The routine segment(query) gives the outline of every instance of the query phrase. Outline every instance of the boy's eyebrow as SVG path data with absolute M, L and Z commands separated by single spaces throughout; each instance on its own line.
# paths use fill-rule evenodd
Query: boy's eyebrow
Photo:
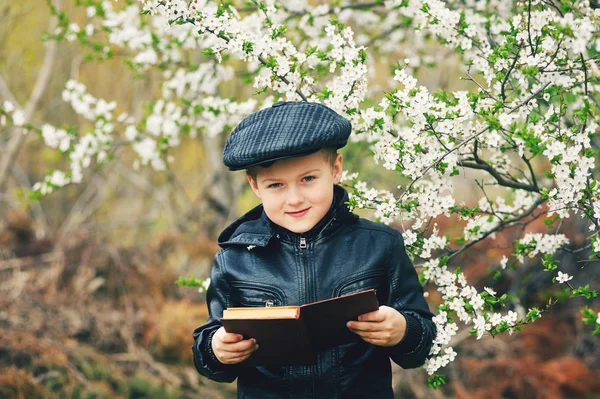
M 299 174 L 297 175 L 300 176 L 306 175 L 313 172 L 318 172 L 322 169 L 316 168 L 314 169 L 312 169 Z M 261 182 L 264 183 L 270 181 L 276 181 L 280 179 L 274 178 L 267 178 L 265 179 L 261 179 Z
M 320 169 L 318 168 L 314 168 L 316 169 L 312 169 L 307 171 L 300 174 L 299 175 L 299 176 L 308 174 L 314 172 L 320 171 Z

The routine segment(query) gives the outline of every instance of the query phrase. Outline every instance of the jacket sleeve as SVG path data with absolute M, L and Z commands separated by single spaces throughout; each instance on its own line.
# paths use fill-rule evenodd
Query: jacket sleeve
M 222 325 L 220 322 L 224 309 L 228 307 L 230 289 L 223 272 L 222 266 L 223 250 L 216 255 L 211 272 L 211 281 L 207 293 L 207 304 L 209 312 L 209 317 L 206 323 L 195 329 L 193 333 L 194 341 L 192 348 L 193 352 L 194 364 L 200 374 L 212 380 L 220 382 L 233 382 L 237 377 L 237 371 L 240 366 L 223 364 L 217 359 L 212 350 L 212 338 L 215 333 Z
M 433 315 L 430 311 L 423 295 L 423 289 L 413 265 L 406 253 L 402 237 L 398 231 L 390 259 L 388 273 L 389 273 L 390 289 L 388 305 L 402 313 L 407 322 L 405 335 L 397 345 L 389 348 L 389 355 L 394 362 L 404 368 L 415 368 L 423 365 L 429 354 L 434 339 L 436 335 L 436 327 L 432 319 Z

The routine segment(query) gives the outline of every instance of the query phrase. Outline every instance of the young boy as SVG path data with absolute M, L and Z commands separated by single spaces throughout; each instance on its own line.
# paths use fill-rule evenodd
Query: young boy
M 305 102 L 281 102 L 247 117 L 237 126 L 226 143 L 222 160 L 230 170 L 246 170 L 248 183 L 262 203 L 226 228 L 217 239 L 222 250 L 216 255 L 207 296 L 210 319 L 194 331 L 194 364 L 201 374 L 216 381 L 230 382 L 238 378 L 238 398 L 393 398 L 390 358 L 401 367 L 412 368 L 422 365 L 428 355 L 436 331 L 415 270 L 405 252 L 401 235 L 392 228 L 360 218 L 350 212 L 345 204 L 348 200 L 348 193 L 339 184 L 342 173 L 342 157 L 336 150 L 346 145 L 351 129 L 350 123 L 332 110 L 320 104 Z M 307 366 L 247 367 L 240 365 L 261 343 L 224 330 L 219 320 L 227 307 L 300 305 L 372 288 L 376 289 L 380 307 L 377 311 L 361 315 L 358 320 L 348 322 L 347 327 L 357 335 L 353 342 L 319 352 L 316 364 Z

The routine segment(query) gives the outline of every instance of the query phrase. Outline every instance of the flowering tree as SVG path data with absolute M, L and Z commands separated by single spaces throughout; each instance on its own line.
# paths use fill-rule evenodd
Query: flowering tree
M 277 1 L 140 0 L 114 4 L 108 1 L 76 0 L 86 10 L 87 20 L 80 24 L 48 2 L 59 24 L 48 38 L 77 42 L 89 49 L 89 60 L 103 61 L 118 51 L 127 54 L 127 64 L 139 74 L 161 71 L 160 96 L 149 100 L 149 112 L 141 118 L 115 113 L 117 103 L 94 97 L 81 82 L 68 81 L 62 98 L 94 126 L 88 131 L 27 124 L 22 112 L 6 101 L 0 111 L 0 123 L 40 134 L 46 144 L 69 158 L 70 171 L 54 171 L 32 188 L 38 198 L 66 185 L 82 182 L 82 171 L 93 163 L 105 162 L 118 146 L 130 146 L 139 157 L 134 166 L 148 166 L 160 172 L 171 159 L 168 151 L 186 140 L 227 134 L 243 117 L 278 100 L 304 100 L 322 102 L 353 122 L 352 140 L 370 148 L 379 166 L 397 173 L 399 187 L 381 191 L 360 180 L 358 173 L 345 173 L 344 182 L 352 188 L 350 207 L 374 209 L 374 217 L 384 223 L 402 221 L 404 241 L 424 284 L 429 282 L 443 298 L 434 320 L 439 330 L 426 366 L 433 388 L 445 381 L 439 370 L 457 357 L 451 339 L 463 328 L 480 339 L 487 334 L 511 333 L 540 317 L 547 308 L 500 312 L 508 295 L 470 285 L 455 259 L 480 241 L 492 242 L 504 230 L 519 228 L 519 237 L 503 256 L 490 264 L 499 276 L 508 267 L 536 258 L 555 283 L 568 286 L 572 297 L 596 298 L 598 291 L 589 286 L 573 286 L 569 275 L 558 267 L 557 251 L 580 251 L 596 263 L 600 258 L 600 151 L 598 102 L 600 75 L 598 62 L 600 11 L 592 8 L 589 1 L 453 1 L 379 0 L 370 2 L 340 1 L 314 6 L 305 0 Z M 451 62 L 458 63 L 464 89 L 431 91 L 416 79 L 420 69 Z M 471 204 L 457 202 L 455 187 L 464 176 L 479 186 L 481 196 Z M 575 250 L 563 223 L 575 217 L 585 220 L 587 230 L 584 244 Z M 230 81 L 242 79 L 252 89 L 233 96 L 219 96 L 220 89 Z M 458 217 L 461 233 L 454 236 L 438 227 L 436 220 Z M 592 334 L 600 333 L 600 313 L 584 306 L 583 322 L 594 325 Z M 541 219 L 548 226 L 547 232 L 533 231 L 531 223 Z M 381 78 L 381 70 L 391 64 L 390 79 Z

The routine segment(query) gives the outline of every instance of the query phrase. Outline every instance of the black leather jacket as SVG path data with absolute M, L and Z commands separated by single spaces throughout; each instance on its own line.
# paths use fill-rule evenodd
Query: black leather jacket
M 274 224 L 267 218 L 261 206 L 255 208 L 226 228 L 219 237 L 218 242 L 223 249 L 216 255 L 207 296 L 210 317 L 206 323 L 195 330 L 193 349 L 195 367 L 203 375 L 215 381 L 230 382 L 238 378 L 238 398 L 393 398 L 390 358 L 403 368 L 413 368 L 422 365 L 428 355 L 436 330 L 415 270 L 405 252 L 401 234 L 392 228 L 361 218 L 349 212 L 345 204 L 348 199 L 347 191 L 335 185 L 333 205 L 327 215 L 309 232 L 302 234 L 293 233 Z M 380 304 L 394 307 L 407 318 L 407 331 L 401 342 L 394 347 L 379 347 L 364 342 L 357 336 L 353 342 L 319 352 L 317 364 L 308 366 L 258 367 L 245 367 L 221 364 L 212 353 L 211 344 L 212 335 L 221 325 L 219 321 L 224 308 L 242 306 L 265 306 L 266 301 L 272 301 L 275 306 L 300 305 L 358 291 L 375 287 Z

